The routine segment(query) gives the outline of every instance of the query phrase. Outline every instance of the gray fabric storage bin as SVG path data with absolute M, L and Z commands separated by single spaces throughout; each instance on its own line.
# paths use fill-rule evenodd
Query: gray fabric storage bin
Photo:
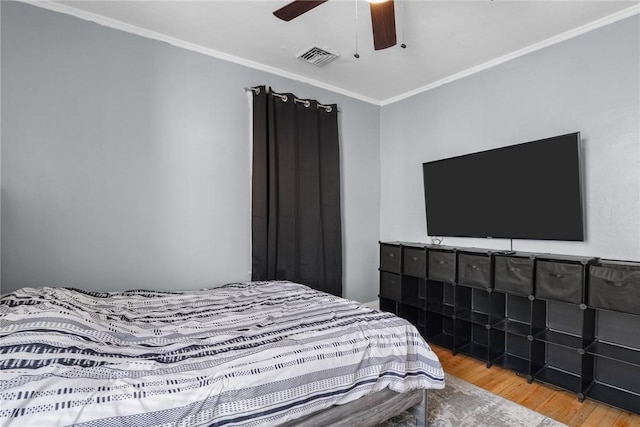
M 640 315 L 640 262 L 636 265 L 630 264 L 612 264 L 602 263 L 602 264 L 591 266 L 589 272 L 589 287 L 588 291 L 589 299 L 589 305 L 595 308 Z
M 424 279 L 426 275 L 426 252 L 424 249 L 405 247 L 403 247 L 404 252 L 403 257 L 404 266 L 403 267 L 403 274 Z
M 432 280 L 452 283 L 455 282 L 455 252 L 450 252 L 434 251 L 430 250 L 428 253 L 428 279 Z
M 533 286 L 534 260 L 530 258 L 513 257 L 503 256 L 496 256 L 495 261 L 495 270 L 494 289 L 497 291 L 512 294 L 526 296 L 533 295 Z
M 536 271 L 536 285 L 535 294 L 536 298 L 547 300 L 554 300 L 567 302 L 575 304 L 583 304 L 583 287 L 584 280 L 583 273 L 584 265 L 557 261 L 551 261 L 541 260 L 537 262 Z
M 399 274 L 401 271 L 401 247 L 396 245 L 380 244 L 380 270 L 397 273 Z
M 485 289 L 491 289 L 492 285 L 491 280 L 491 257 L 488 255 L 479 255 L 464 253 L 460 253 L 458 260 L 458 284 Z

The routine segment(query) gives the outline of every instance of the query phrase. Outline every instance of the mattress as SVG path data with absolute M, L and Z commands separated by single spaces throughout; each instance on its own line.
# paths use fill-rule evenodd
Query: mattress
M 275 425 L 388 388 L 397 392 L 444 387 L 444 374 L 437 358 L 412 324 L 396 316 L 292 282 L 279 281 L 231 284 L 207 290 L 171 292 L 143 290 L 101 293 L 65 288 L 23 288 L 0 298 L 0 424 L 4 426 L 234 426 Z

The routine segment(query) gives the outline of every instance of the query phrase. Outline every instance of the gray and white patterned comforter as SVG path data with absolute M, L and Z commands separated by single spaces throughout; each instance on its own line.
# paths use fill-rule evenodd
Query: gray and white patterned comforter
M 275 425 L 338 404 L 342 404 L 387 387 L 397 392 L 444 387 L 444 377 L 440 362 L 412 325 L 400 318 L 290 282 L 255 282 L 187 292 L 137 291 L 98 293 L 62 288 L 26 288 L 2 296 L 0 304 L 0 426 L 196 426 Z

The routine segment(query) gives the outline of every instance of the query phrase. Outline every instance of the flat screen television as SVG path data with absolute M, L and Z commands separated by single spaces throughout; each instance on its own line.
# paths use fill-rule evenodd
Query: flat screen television
M 580 133 L 569 134 L 446 159 L 423 163 L 424 188 L 428 235 L 433 236 L 446 236 L 543 240 L 584 241 Z

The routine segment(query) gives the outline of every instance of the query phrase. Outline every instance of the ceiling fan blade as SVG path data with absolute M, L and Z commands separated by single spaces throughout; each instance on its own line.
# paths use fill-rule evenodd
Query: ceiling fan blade
M 289 21 L 303 14 L 325 2 L 329 0 L 297 0 L 292 2 L 273 12 L 275 16 L 285 21 Z
M 394 6 L 394 0 L 388 0 L 380 3 L 370 3 L 370 7 L 374 42 L 374 50 L 380 50 L 396 45 L 396 32 Z

